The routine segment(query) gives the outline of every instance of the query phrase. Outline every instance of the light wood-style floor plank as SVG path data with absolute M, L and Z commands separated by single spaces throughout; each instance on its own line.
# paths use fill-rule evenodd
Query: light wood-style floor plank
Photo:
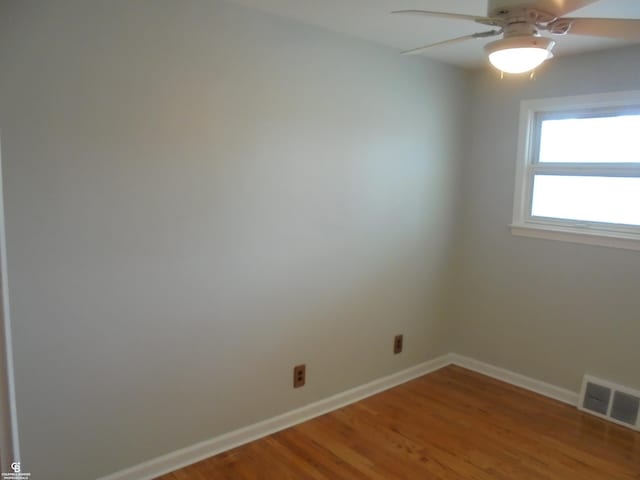
M 385 480 L 394 479 L 451 480 L 640 480 L 640 434 L 580 412 L 572 407 L 456 366 L 451 366 L 338 410 L 166 475 L 157 480 L 200 480 L 219 479 L 242 480 L 343 480 Z

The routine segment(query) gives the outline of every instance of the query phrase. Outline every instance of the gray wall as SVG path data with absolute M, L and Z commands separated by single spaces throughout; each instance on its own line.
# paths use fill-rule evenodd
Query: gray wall
M 457 286 L 453 289 L 452 314 L 456 319 L 454 351 L 575 391 L 579 390 L 582 375 L 587 372 L 640 389 L 640 294 L 640 252 L 511 236 L 507 225 L 511 222 L 520 100 L 529 99 L 640 89 L 640 46 L 558 59 L 546 65 L 535 80 L 501 80 L 494 72 L 480 71 L 474 74 L 468 149 L 464 164 L 462 224 Z
M 18 410 L 24 470 L 41 479 L 88 480 L 292 409 L 447 352 L 451 349 L 442 320 L 445 272 L 450 264 L 463 107 L 466 103 L 466 74 L 444 65 L 399 57 L 397 52 L 215 1 L 13 1 L 0 5 L 0 107 L 7 222 L 10 294 L 13 320 Z M 302 361 L 308 365 L 308 386 L 292 390 L 292 366 Z M 392 356 L 392 335 L 405 333 L 405 353 Z

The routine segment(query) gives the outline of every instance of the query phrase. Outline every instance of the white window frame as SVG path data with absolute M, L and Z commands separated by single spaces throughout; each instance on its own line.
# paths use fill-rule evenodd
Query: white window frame
M 640 112 L 640 91 L 627 91 L 600 94 L 521 101 L 520 123 L 514 197 L 513 218 L 510 228 L 513 235 L 636 250 L 640 250 L 640 227 L 601 223 L 535 217 L 531 217 L 531 206 L 534 175 L 543 173 L 561 175 L 594 175 L 632 177 L 640 177 L 640 164 L 608 163 L 581 164 L 569 163 L 536 163 L 539 138 L 537 118 L 541 115 L 585 114 L 599 112 L 618 113 L 624 111 Z

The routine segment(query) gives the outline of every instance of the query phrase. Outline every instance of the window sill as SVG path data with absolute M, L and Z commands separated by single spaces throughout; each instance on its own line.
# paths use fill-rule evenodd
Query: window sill
M 515 236 L 519 236 L 560 241 L 582 244 L 601 246 L 640 251 L 640 235 L 599 231 L 580 231 L 566 228 L 551 226 L 524 224 L 513 224 L 509 226 L 512 234 Z

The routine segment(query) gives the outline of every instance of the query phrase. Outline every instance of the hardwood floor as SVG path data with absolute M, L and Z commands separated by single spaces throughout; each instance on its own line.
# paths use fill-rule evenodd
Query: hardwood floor
M 640 434 L 582 413 L 569 406 L 458 367 L 451 366 L 354 404 L 161 477 L 160 480 L 247 479 L 380 479 L 513 480 L 607 480 L 640 479 Z

